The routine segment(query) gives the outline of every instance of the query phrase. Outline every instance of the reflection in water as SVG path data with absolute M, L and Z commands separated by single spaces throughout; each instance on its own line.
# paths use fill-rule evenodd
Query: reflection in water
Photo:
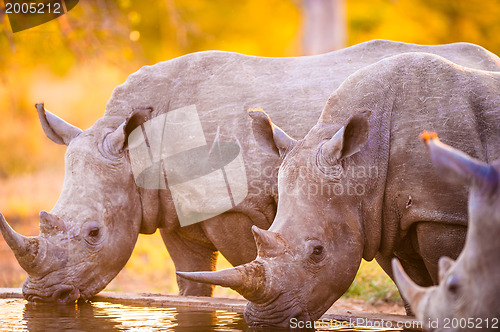
M 174 308 L 144 307 L 118 304 L 106 302 L 78 303 L 71 305 L 43 304 L 32 303 L 19 299 L 0 299 L 0 331 L 90 331 L 94 332 L 105 331 L 188 331 L 192 332 L 219 331 L 253 331 L 264 332 L 264 329 L 248 329 L 242 314 L 219 310 L 215 311 L 204 311 L 191 308 Z M 365 328 L 358 326 L 346 326 L 345 321 L 338 325 L 324 324 L 317 326 L 319 331 L 387 331 L 392 329 Z
M 32 303 L 19 299 L 0 299 L 0 331 L 54 331 L 63 330 L 96 332 L 101 331 L 125 330 L 132 331 L 247 331 L 247 326 L 241 314 L 222 311 L 199 311 L 189 308 L 172 308 L 144 307 L 124 305 L 105 302 L 82 303 L 78 302 L 74 305 L 63 305 L 39 303 Z
M 195 311 L 191 308 L 177 308 L 177 312 L 175 316 L 175 321 L 177 324 L 173 327 L 172 331 L 200 331 L 198 332 L 207 331 L 247 331 L 247 327 L 242 314 L 233 313 L 224 311 Z
M 65 329 L 75 331 L 104 330 L 113 330 L 118 324 L 106 315 L 99 313 L 99 309 L 90 304 L 61 305 L 40 303 L 26 303 L 24 308 L 23 317 L 23 322 L 29 331 L 56 331 L 61 329 Z

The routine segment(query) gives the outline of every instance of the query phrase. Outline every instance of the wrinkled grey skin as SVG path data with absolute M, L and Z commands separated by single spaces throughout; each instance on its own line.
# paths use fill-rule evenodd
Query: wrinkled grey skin
M 291 318 L 302 320 L 317 320 L 348 288 L 353 280 L 362 258 L 369 260 L 375 259 L 392 278 L 391 258 L 398 257 L 411 278 L 420 285 L 429 286 L 438 283 L 437 263 L 441 255 L 456 258 L 463 247 L 467 226 L 466 190 L 464 186 L 447 184 L 435 173 L 424 147 L 416 143 L 419 133 L 426 128 L 439 132 L 442 138 L 478 159 L 485 161 L 500 157 L 500 77 L 499 73 L 474 70 L 458 66 L 438 56 L 422 53 L 408 53 L 390 58 L 364 68 L 349 77 L 330 97 L 318 122 L 303 140 L 295 141 L 277 127 L 273 127 L 264 111 L 250 113 L 257 141 L 268 151 L 278 153 L 284 158 L 278 177 L 279 200 L 276 217 L 268 231 L 254 229 L 260 249 L 256 261 L 236 268 L 215 272 L 182 273 L 185 278 L 233 287 L 251 301 L 244 312 L 249 325 L 287 327 Z M 360 167 L 375 167 L 376 171 L 362 173 Z M 349 195 L 348 188 L 359 188 Z
M 426 330 L 431 331 L 465 331 L 477 328 L 492 329 L 499 324 L 500 314 L 500 289 L 497 284 L 500 279 L 500 191 L 500 158 L 489 165 L 477 159 L 469 157 L 460 151 L 440 142 L 438 138 L 431 138 L 427 143 L 433 163 L 442 177 L 453 183 L 463 184 L 469 187 L 469 223 L 465 246 L 458 259 L 454 261 L 446 256 L 439 260 L 439 286 L 424 288 L 417 285 L 409 278 L 395 259 L 392 263 L 397 284 L 403 297 L 407 299 Z
M 477 46 L 463 43 L 438 46 L 425 46 L 383 41 L 372 41 L 320 56 L 292 58 L 261 58 L 225 52 L 205 52 L 188 55 L 152 66 L 144 67 L 115 89 L 106 107 L 105 116 L 84 132 L 38 106 L 41 122 L 47 136 L 57 143 L 68 145 L 65 160 L 65 179 L 60 198 L 50 213 L 40 212 L 40 237 L 23 238 L 2 221 L 0 229 L 28 276 L 23 288 L 25 297 L 32 301 L 72 303 L 76 298 L 88 299 L 106 286 L 122 268 L 130 256 L 139 233 L 149 234 L 160 228 L 163 239 L 178 271 L 213 270 L 218 250 L 234 265 L 245 264 L 256 257 L 256 248 L 250 230 L 252 225 L 267 229 L 276 215 L 276 174 L 280 161 L 277 156 L 264 153 L 256 145 L 247 124 L 247 108 L 264 107 L 295 137 L 303 137 L 313 125 L 331 91 L 335 89 L 353 72 L 390 55 L 411 51 L 424 51 L 439 54 L 457 63 L 474 68 L 497 70 L 500 62 L 493 54 Z M 233 210 L 192 226 L 180 227 L 170 194 L 167 190 L 140 189 L 134 184 L 126 143 L 129 132 L 147 118 L 191 104 L 196 105 L 207 141 L 214 141 L 218 131 L 220 141 L 237 142 L 241 145 L 249 187 L 248 197 Z M 214 287 L 178 277 L 180 293 L 184 295 L 211 295 Z M 144 113 L 148 106 L 154 108 L 151 114 Z

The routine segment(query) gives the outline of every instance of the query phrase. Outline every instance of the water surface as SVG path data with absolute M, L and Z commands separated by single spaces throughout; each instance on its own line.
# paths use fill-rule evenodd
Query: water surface
M 90 331 L 94 332 L 107 331 L 205 331 L 264 331 L 259 329 L 249 329 L 245 322 L 242 314 L 220 310 L 212 311 L 196 310 L 192 308 L 178 308 L 146 307 L 117 304 L 108 302 L 76 303 L 72 305 L 39 304 L 31 303 L 21 299 L 0 299 L 0 331 Z M 386 331 L 389 329 L 382 329 L 355 327 L 336 321 L 331 321 L 324 324 L 317 331 Z

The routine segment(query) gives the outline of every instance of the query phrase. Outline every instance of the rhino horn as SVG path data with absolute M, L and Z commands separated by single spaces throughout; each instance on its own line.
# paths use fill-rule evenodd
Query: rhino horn
M 395 258 L 392 261 L 392 267 L 394 278 L 402 297 L 409 303 L 412 308 L 414 312 L 418 312 L 419 305 L 427 291 L 427 289 L 418 285 L 407 275 L 402 266 L 400 262 Z
M 276 233 L 269 231 L 261 229 L 254 225 L 252 227 L 252 231 L 256 244 L 257 248 L 258 256 L 262 258 L 266 258 L 275 257 L 281 254 L 285 251 L 285 240 Z
M 21 267 L 27 272 L 30 273 L 34 271 L 35 265 L 35 260 L 36 260 L 39 248 L 39 242 L 40 242 L 38 237 L 26 237 L 15 232 L 7 222 L 2 214 L 0 212 L 0 230 L 6 242 L 12 250 Z
M 63 232 L 67 230 L 66 226 L 62 220 L 55 216 L 46 212 L 47 211 L 42 211 L 39 213 L 40 227 L 40 232 L 46 234 L 61 231 Z
M 254 261 L 249 263 L 232 268 L 216 271 L 190 272 L 176 272 L 177 275 L 184 278 L 192 281 L 217 285 L 231 288 L 239 293 L 248 300 L 258 303 L 260 298 L 261 299 L 265 289 L 265 269 L 261 262 Z
M 453 148 L 441 142 L 436 133 L 424 131 L 420 136 L 429 149 L 432 161 L 441 176 L 451 182 L 459 184 L 470 185 L 474 183 L 484 188 L 494 187 L 498 181 L 499 176 L 497 171 L 490 165 L 472 157 L 461 151 Z

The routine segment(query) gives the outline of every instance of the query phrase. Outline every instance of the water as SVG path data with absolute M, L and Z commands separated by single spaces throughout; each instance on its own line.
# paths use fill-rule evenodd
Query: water
M 222 311 L 199 311 L 191 309 L 177 308 L 142 307 L 103 302 L 81 303 L 69 306 L 63 305 L 41 304 L 30 303 L 20 299 L 0 299 L 0 331 L 58 331 L 62 330 L 81 331 L 164 331 L 247 331 L 247 326 L 241 314 Z
M 144 307 L 118 304 L 106 302 L 78 303 L 71 305 L 35 304 L 19 299 L 0 299 L 0 331 L 90 331 L 94 332 L 105 331 L 204 331 L 250 331 L 245 322 L 242 314 L 220 310 L 214 311 L 203 311 L 190 308 L 174 308 Z M 319 331 L 372 331 L 381 329 L 349 328 L 345 326 L 332 328 L 327 325 L 316 330 Z

